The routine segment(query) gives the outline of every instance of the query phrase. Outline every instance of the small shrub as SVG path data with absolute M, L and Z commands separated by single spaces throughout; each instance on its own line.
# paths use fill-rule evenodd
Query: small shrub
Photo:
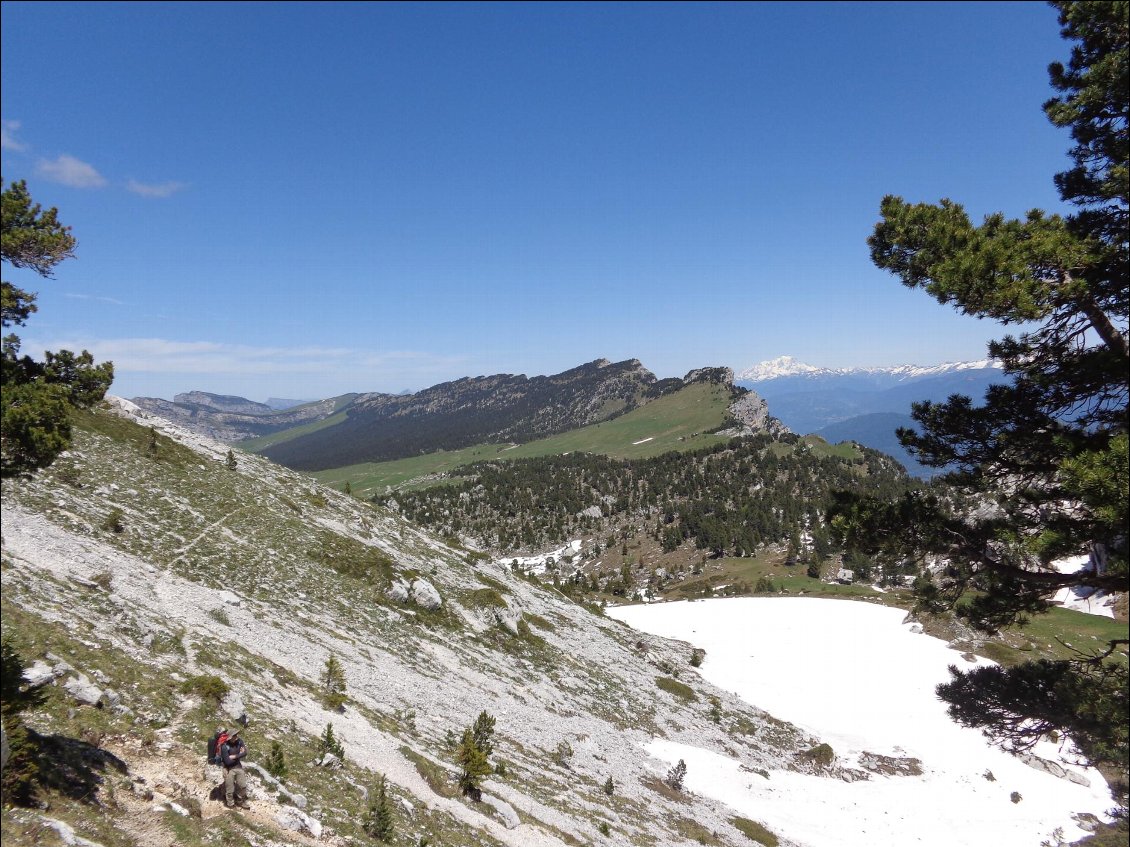
M 984 779 L 990 782 L 995 782 L 996 780 L 995 776 L 991 770 L 987 769 L 983 775 Z
M 571 760 L 574 754 L 573 748 L 567 740 L 563 740 L 558 743 L 554 753 L 553 758 L 556 764 L 565 768 L 569 768 Z
M 601 835 L 606 837 L 610 836 L 610 828 L 609 824 L 605 821 L 601 821 L 598 826 L 598 830 Z
M 833 748 L 828 743 L 822 743 L 800 755 L 820 768 L 828 767 L 834 762 L 835 756 Z
M 695 701 L 697 698 L 692 689 L 688 686 L 670 677 L 656 677 L 656 686 L 669 693 L 686 702 Z
M 615 789 L 615 785 L 613 780 L 611 776 L 609 776 L 603 785 L 602 789 L 604 793 L 608 796 L 613 796 Z
M 711 696 L 710 701 L 711 704 L 709 712 L 709 719 L 716 724 L 720 724 L 723 716 L 722 708 L 720 699 L 716 696 Z
M 102 571 L 91 576 L 91 581 L 104 590 L 110 590 L 112 583 L 112 574 L 108 571 Z
M 121 534 L 125 530 L 125 526 L 122 511 L 118 508 L 113 508 L 102 522 L 101 529 L 117 534 Z
M 1010 799 L 1013 804 L 1017 804 L 1022 801 L 1022 796 L 1018 791 L 1013 791 L 1010 795 Z
M 221 624 L 227 626 L 231 626 L 230 620 L 225 609 L 221 607 L 210 610 L 207 614 L 209 617 Z
M 706 656 L 706 651 L 701 648 L 694 648 L 691 655 L 690 662 L 691 665 L 696 668 L 701 666 Z
M 220 703 L 228 693 L 230 689 L 228 685 L 221 677 L 214 675 L 199 675 L 187 679 L 181 686 L 182 693 L 189 694 L 195 694 L 205 700 L 210 700 L 216 703 Z
M 225 463 L 227 469 L 233 471 L 237 469 L 238 463 L 233 451 L 229 449 L 226 454 Z
M 772 580 L 767 576 L 761 576 L 757 581 L 754 588 L 754 594 L 775 593 L 777 592 L 776 587 Z

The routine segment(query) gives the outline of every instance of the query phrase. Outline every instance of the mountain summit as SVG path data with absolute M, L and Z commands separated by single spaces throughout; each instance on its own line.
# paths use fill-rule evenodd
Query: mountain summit
M 974 370 L 1001 369 L 1000 363 L 990 359 L 967 362 L 953 362 L 930 366 L 906 365 L 875 367 L 823 368 L 806 364 L 791 356 L 786 355 L 758 363 L 737 373 L 736 380 L 757 383 L 784 377 L 803 376 L 821 377 L 826 376 L 862 376 L 891 377 L 898 381 L 910 380 Z

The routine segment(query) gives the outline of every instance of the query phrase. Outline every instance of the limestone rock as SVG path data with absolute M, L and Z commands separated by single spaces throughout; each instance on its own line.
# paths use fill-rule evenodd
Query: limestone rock
M 291 806 L 284 806 L 276 813 L 275 820 L 282 828 L 292 831 L 307 833 L 315 838 L 319 838 L 322 833 L 322 824 L 299 809 Z
M 80 674 L 76 677 L 72 677 L 63 685 L 64 691 L 82 705 L 100 706 L 105 695 L 103 690 L 90 681 L 85 675 Z
M 486 805 L 490 806 L 495 816 L 499 818 L 508 829 L 514 829 L 518 827 L 521 822 L 516 811 L 511 806 L 501 799 L 486 794 L 482 794 L 481 801 Z
M 431 611 L 438 609 L 442 604 L 442 599 L 439 593 L 433 585 L 428 581 L 422 578 L 418 578 L 413 581 L 411 588 L 411 595 L 414 602 L 422 608 Z

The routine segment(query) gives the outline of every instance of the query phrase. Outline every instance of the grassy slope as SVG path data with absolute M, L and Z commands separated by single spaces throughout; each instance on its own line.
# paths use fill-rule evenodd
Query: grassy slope
M 272 434 L 239 442 L 236 446 L 247 452 L 259 452 L 266 448 L 324 428 L 333 426 L 343 421 L 346 416 L 346 409 L 350 406 L 357 395 L 353 394 L 337 398 L 335 413 L 327 418 L 291 428 Z
M 387 486 L 398 487 L 414 480 L 429 482 L 420 478 L 448 472 L 462 465 L 495 458 L 513 459 L 555 455 L 578 451 L 604 454 L 617 458 L 643 458 L 674 450 L 689 450 L 712 446 L 726 438 L 705 432 L 724 424 L 729 403 L 729 389 L 715 384 L 695 384 L 612 420 L 520 445 L 483 444 L 452 451 L 441 451 L 422 456 L 380 463 L 365 463 L 317 472 L 312 475 L 321 482 L 340 488 L 349 480 L 354 495 L 367 496 L 384 491 Z

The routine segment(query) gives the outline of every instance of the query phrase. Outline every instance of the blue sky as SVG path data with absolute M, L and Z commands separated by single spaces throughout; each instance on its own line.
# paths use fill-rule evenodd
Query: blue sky
M 36 201 L 56 208 L 79 241 L 77 255 L 46 281 L 4 267 L 5 278 L 39 293 L 40 310 L 21 331 L 25 352 L 82 347 L 116 364 L 115 394 L 168 397 L 191 388 L 261 399 L 422 388 L 448 379 L 494 373 L 551 374 L 596 358 L 638 358 L 661 378 L 716 364 L 740 369 L 784 354 L 821 366 L 924 364 L 981 358 L 1001 326 L 960 316 L 870 265 L 866 243 L 885 193 L 928 202 L 951 197 L 974 215 L 1060 208 L 1051 176 L 1066 167 L 1069 136 L 1046 121 L 1047 64 L 1068 57 L 1052 8 L 1041 3 L 463 4 L 89 3 L 2 3 L 3 178 L 26 179 Z

